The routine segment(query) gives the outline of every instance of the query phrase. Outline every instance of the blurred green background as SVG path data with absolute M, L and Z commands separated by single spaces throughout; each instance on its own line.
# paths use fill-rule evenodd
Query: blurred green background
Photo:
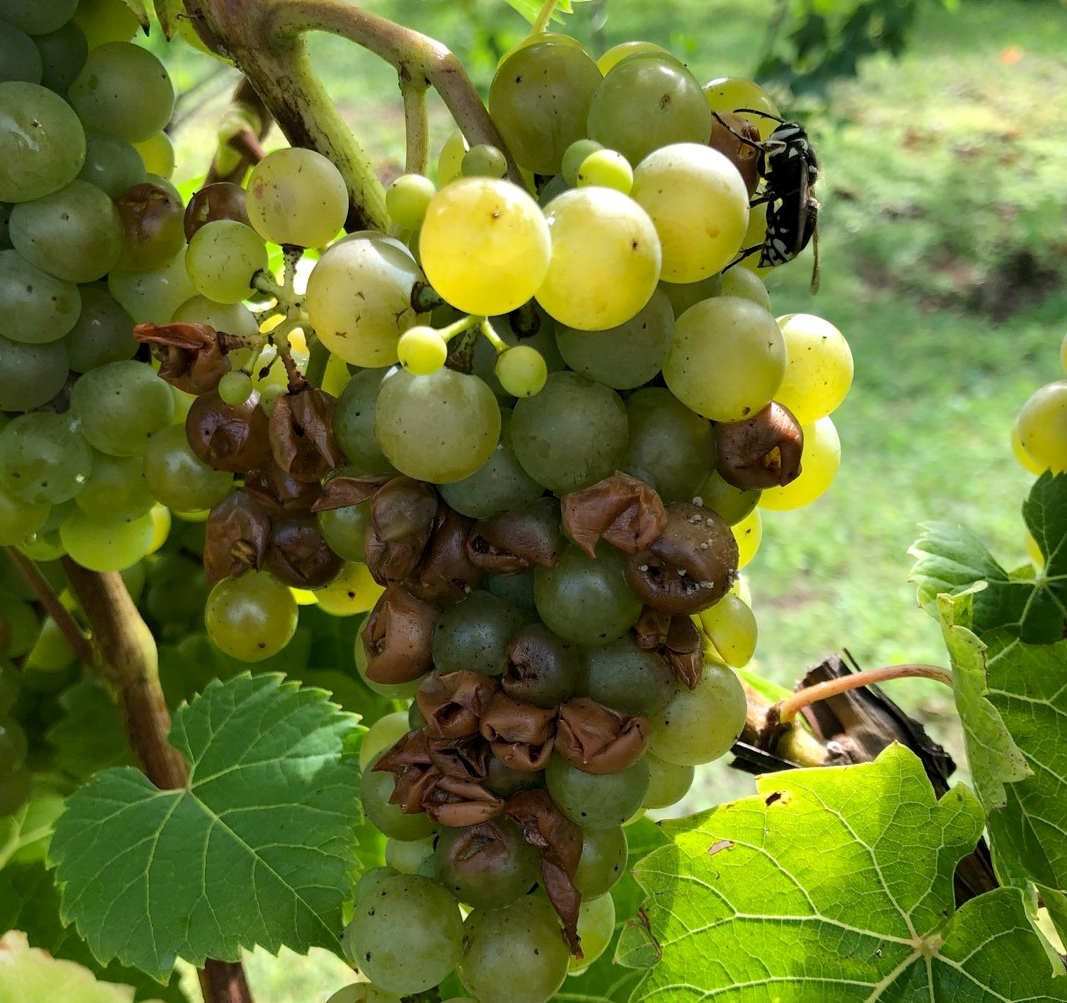
M 917 1 L 900 58 L 889 55 L 891 24 L 869 25 L 875 53 L 859 61 L 857 75 L 827 81 L 843 57 L 816 51 L 806 64 L 820 90 L 775 94 L 808 126 L 822 163 L 820 198 L 821 291 L 810 295 L 810 254 L 768 278 L 775 312 L 813 311 L 840 327 L 850 342 L 857 366 L 853 391 L 834 417 L 843 446 L 843 468 L 830 493 L 806 510 L 765 515 L 763 546 L 747 570 L 761 631 L 754 669 L 789 687 L 825 655 L 847 649 L 864 668 L 907 662 L 946 663 L 937 627 L 915 604 L 907 551 L 925 519 L 952 519 L 976 529 L 1006 568 L 1025 561 L 1020 505 L 1032 478 L 1013 461 L 1007 437 L 1017 409 L 1039 385 L 1063 376 L 1058 356 L 1067 321 L 1067 159 L 1064 155 L 1067 120 L 1067 8 L 1057 0 L 964 0 L 956 5 Z M 597 54 L 617 42 L 638 38 L 660 42 L 685 59 L 698 79 L 751 74 L 789 39 L 773 30 L 776 16 L 799 5 L 765 0 L 603 0 L 578 6 L 567 27 Z M 314 59 L 332 95 L 386 179 L 400 172 L 404 122 L 394 73 L 367 53 L 334 38 L 314 37 Z M 484 93 L 500 54 L 526 32 L 524 20 L 499 0 L 396 0 L 363 5 L 439 38 L 460 55 Z M 176 117 L 177 181 L 202 175 L 211 157 L 214 129 L 236 75 L 182 45 L 162 53 L 184 95 Z M 275 960 L 259 953 L 250 959 L 252 981 L 260 1001 L 321 1001 L 348 977 L 336 958 Z M 962 762 L 962 747 L 949 693 L 926 681 L 892 683 L 891 692 Z M 717 764 L 704 770 L 684 807 L 691 811 L 751 791 L 750 779 Z M 439 103 L 432 117 L 434 150 L 451 131 Z M 830 42 L 840 41 L 839 25 L 826 21 Z M 832 11 L 834 2 L 799 6 Z

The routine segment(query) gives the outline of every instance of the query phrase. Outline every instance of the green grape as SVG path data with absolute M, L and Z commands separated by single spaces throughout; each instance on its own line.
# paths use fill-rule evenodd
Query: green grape
M 771 308 L 770 296 L 765 285 L 762 280 L 756 273 L 744 268 L 732 268 L 721 275 L 721 294 L 727 296 L 736 296 L 750 300 L 769 312 Z
M 79 509 L 70 515 L 59 528 L 60 539 L 65 550 L 75 562 L 93 571 L 117 571 L 129 567 L 144 557 L 152 548 L 155 526 L 151 514 L 147 513 L 137 518 L 113 521 L 102 521 L 92 517 Z
M 40 630 L 39 618 L 35 610 L 28 602 L 5 598 L 2 615 L 7 627 L 6 644 L 2 651 L 5 658 L 17 659 L 29 651 L 35 642 Z M 25 547 L 19 547 L 25 553 Z
M 611 774 L 590 774 L 576 768 L 554 754 L 545 771 L 546 786 L 553 800 L 561 812 L 584 829 L 603 829 L 619 827 L 640 809 L 649 786 L 649 766 L 643 757 L 622 771 Z
M 758 508 L 753 508 L 748 515 L 731 525 L 731 529 L 739 548 L 738 570 L 744 568 L 752 559 L 759 548 L 762 538 L 762 518 Z
M 115 522 L 136 519 L 148 513 L 155 501 L 145 484 L 142 459 L 138 456 L 115 457 L 102 453 L 94 453 L 91 473 L 75 499 L 76 505 L 87 515 L 101 521 Z
M 637 621 L 643 606 L 627 585 L 624 575 L 624 559 L 620 551 L 606 544 L 597 547 L 597 559 L 592 559 L 572 544 L 567 546 L 554 567 L 537 566 L 534 572 L 534 592 L 537 611 L 546 626 L 563 639 L 584 645 L 602 645 L 618 639 Z
M 247 181 L 246 211 L 252 226 L 264 240 L 281 245 L 289 244 L 309 248 L 320 247 L 332 240 L 342 228 L 348 213 L 349 199 L 345 181 L 335 166 L 322 154 L 309 149 L 287 148 L 270 153 L 254 167 Z
M 700 487 L 714 467 L 716 451 L 715 437 L 710 423 L 684 406 L 666 388 L 650 387 L 634 392 L 626 401 L 630 436 L 627 452 L 620 465 L 620 469 L 642 479 L 656 490 L 664 501 L 689 501 L 698 495 Z
M 762 88 L 751 80 L 737 77 L 724 77 L 715 79 L 704 85 L 703 89 L 710 109 L 714 111 L 736 113 L 749 120 L 756 126 L 763 141 L 779 126 L 777 107 Z M 739 109 L 751 109 L 764 114 L 753 115 L 740 112 Z
M 184 208 L 180 194 L 175 187 L 162 178 L 156 178 L 133 186 L 119 195 L 114 201 L 122 222 L 123 245 L 117 267 L 126 270 L 149 270 L 165 264 L 181 251 L 184 244 Z M 235 268 L 239 268 L 241 262 L 234 260 Z
M 579 46 L 535 41 L 509 53 L 500 64 L 490 87 L 488 102 L 490 114 L 519 165 L 541 175 L 550 175 L 560 172 L 564 152 L 571 144 L 583 137 L 591 101 L 602 80 L 602 75 L 591 56 Z
M 49 514 L 50 504 L 45 501 L 33 503 L 27 502 L 11 493 L 0 485 L 0 546 L 13 546 L 32 536 L 40 530 Z
M 361 786 L 361 802 L 366 819 L 378 830 L 390 838 L 405 840 L 420 840 L 432 834 L 434 827 L 428 816 L 423 812 L 408 814 L 404 813 L 398 805 L 388 803 L 394 789 L 394 779 L 392 774 L 387 772 L 374 772 L 371 767 L 364 771 Z
M 60 540 L 58 530 L 46 530 L 42 528 L 39 532 L 19 545 L 19 549 L 24 555 L 37 562 L 57 560 L 66 555 L 66 551 Z
M 115 41 L 105 43 L 91 50 L 84 66 L 69 88 L 70 102 L 87 130 L 115 135 L 132 143 L 146 140 L 164 128 L 170 119 L 175 100 L 173 87 L 166 69 L 159 59 L 145 48 L 128 42 Z
M 785 376 L 775 395 L 775 400 L 790 410 L 801 424 L 806 425 L 832 413 L 844 399 L 851 385 L 853 376 L 853 358 L 847 342 L 839 330 L 827 321 L 809 314 L 792 314 L 780 321 L 787 357 Z
M 319 512 L 317 516 L 319 528 L 330 549 L 347 561 L 366 563 L 365 537 L 369 516 L 369 501 L 358 505 L 348 506 L 336 509 Z
M 527 302 L 541 285 L 549 265 L 551 249 L 548 226 L 539 206 L 524 190 L 505 180 L 488 178 L 462 178 L 442 188 L 430 202 L 419 236 L 420 261 L 432 286 L 451 306 L 474 315 L 505 314 Z
M 352 234 L 331 246 L 317 262 L 308 280 L 305 303 L 312 325 L 320 339 L 331 352 L 350 364 L 371 367 L 389 366 L 397 361 L 397 345 L 400 335 L 416 323 L 417 315 L 411 304 L 412 289 L 424 277 L 405 245 L 379 233 L 365 231 Z
M 675 59 L 669 51 L 658 44 L 646 41 L 634 40 L 614 45 L 602 54 L 596 62 L 601 72 L 605 75 L 619 63 L 630 56 L 639 55 L 654 55 L 661 58 Z
M 1067 375 L 1067 335 L 1066 333 L 1061 343 L 1060 354 L 1061 367 Z
M 571 957 L 569 964 L 570 974 L 579 974 L 584 971 L 603 954 L 614 936 L 616 913 L 612 895 L 603 895 L 595 898 L 584 898 L 580 905 L 577 924 L 577 932 L 581 942 L 583 958 Z
M 736 668 L 746 665 L 753 656 L 758 636 L 756 619 L 749 605 L 736 595 L 728 594 L 717 603 L 699 614 L 702 628 L 718 654 L 727 665 Z
M 196 295 L 184 302 L 175 309 L 170 320 L 207 324 L 219 331 L 245 338 L 252 339 L 259 337 L 259 327 L 250 310 L 243 304 L 226 304 L 218 303 L 200 295 Z M 230 352 L 231 362 L 236 366 L 240 360 L 242 364 L 251 358 L 248 350 L 237 349 Z
M 664 658 L 656 652 L 639 648 L 631 635 L 625 635 L 615 641 L 583 650 L 581 658 L 584 694 L 601 704 L 615 709 L 625 714 L 649 714 L 663 707 L 675 693 L 677 686 L 673 670 Z
M 144 453 L 143 464 L 143 476 L 147 489 L 156 500 L 171 509 L 181 512 L 198 511 L 212 508 L 226 498 L 233 489 L 233 478 L 231 473 L 216 470 L 201 461 L 189 445 L 184 424 L 172 424 L 164 427 L 153 434 Z
M 432 835 L 421 840 L 411 841 L 390 839 L 385 842 L 385 862 L 400 874 L 421 874 L 427 877 L 436 877 L 434 870 L 434 845 L 437 835 Z
M 564 187 L 574 187 L 577 183 L 578 176 L 581 166 L 592 153 L 604 149 L 603 145 L 594 140 L 586 138 L 581 138 L 572 143 L 563 154 L 560 173 L 565 183 Z
M 289 589 L 277 582 L 267 573 L 248 572 L 240 578 L 223 580 L 213 587 L 205 608 L 205 623 L 209 640 L 226 654 L 243 662 L 257 662 L 276 654 L 288 644 L 296 630 L 298 615 L 297 605 Z
M 335 580 L 315 590 L 314 597 L 317 604 L 325 612 L 335 616 L 348 616 L 368 612 L 373 607 L 384 590 L 372 577 L 365 564 L 356 562 L 345 563 Z
M 550 374 L 542 391 L 533 397 L 520 399 L 516 402 L 509 430 L 510 444 L 521 465 L 533 479 L 555 493 L 562 494 L 588 486 L 612 474 L 623 457 L 629 439 L 625 405 L 614 391 L 577 373 L 559 372 Z
M 85 181 L 74 180 L 59 192 L 16 206 L 12 212 L 9 227 L 10 238 L 15 249 L 33 264 L 55 277 L 74 282 L 89 282 L 104 275 L 117 263 L 122 247 L 122 222 L 116 209 L 106 193 Z
M 251 395 L 254 389 L 251 377 L 243 371 L 231 371 L 223 375 L 219 381 L 218 390 L 219 396 L 225 403 L 235 405 L 243 404 Z
M 447 344 L 436 329 L 423 325 L 416 325 L 402 334 L 397 344 L 398 361 L 403 367 L 414 375 L 428 375 L 437 371 L 445 364 L 447 357 Z
M 645 209 L 655 225 L 662 248 L 662 276 L 670 282 L 693 282 L 717 273 L 734 258 L 741 247 L 749 220 L 749 197 L 745 184 L 735 166 L 725 155 L 705 145 L 694 143 L 678 143 L 652 152 L 635 167 L 631 197 Z
M 616 190 L 625 195 L 630 193 L 633 186 L 634 177 L 633 168 L 622 154 L 605 148 L 591 153 L 582 163 L 577 174 L 576 187 L 601 186 Z
M 116 301 L 123 307 L 136 323 L 152 322 L 160 323 L 162 318 L 170 318 L 180 306 L 196 294 L 196 290 L 187 274 L 184 249 L 170 261 L 158 268 L 147 271 L 136 272 L 114 269 L 108 275 L 108 289 Z
M 493 823 L 499 839 L 491 853 L 477 853 L 484 846 L 485 838 L 464 828 L 443 827 L 438 838 L 435 853 L 437 879 L 459 901 L 478 909 L 492 909 L 507 905 L 525 895 L 540 879 L 540 852 L 526 841 L 522 833 L 514 823 L 502 820 Z
M 383 382 L 376 404 L 375 434 L 383 454 L 399 471 L 417 479 L 440 483 L 456 481 L 472 474 L 486 462 L 498 442 L 500 429 L 500 412 L 492 391 L 479 378 L 444 368 L 427 376 L 415 376 L 402 369 Z
M 543 389 L 548 376 L 547 365 L 543 356 L 532 346 L 520 344 L 506 349 L 498 356 L 495 373 L 503 389 L 509 394 L 518 398 L 533 396 Z
M 841 462 L 841 449 L 839 435 L 830 417 L 823 417 L 811 424 L 802 424 L 804 440 L 803 463 L 800 475 L 787 486 L 765 489 L 760 496 L 759 507 L 770 510 L 782 511 L 798 508 L 813 502 L 827 490 L 835 478 Z M 1067 454 L 1063 462 L 1063 468 L 1067 468 Z M 1067 415 L 1067 405 L 1063 411 Z
M 695 768 L 691 765 L 677 765 L 669 763 L 648 752 L 645 757 L 650 769 L 650 785 L 642 806 L 647 809 L 658 809 L 670 807 L 682 800 L 690 790 L 695 777 Z
M 39 35 L 57 30 L 74 16 L 79 0 L 3 0 L 0 12 L 4 20 L 9 22 L 28 34 Z
M 0 82 L 17 81 L 40 85 L 42 78 L 42 57 L 32 38 L 22 30 L 0 19 Z
M 13 208 L 11 204 L 0 202 L 0 250 L 10 249 L 11 245 L 9 237 L 9 224 L 10 214 Z
M 376 986 L 404 996 L 422 992 L 439 984 L 455 967 L 463 951 L 464 928 L 457 904 L 444 888 L 426 877 L 402 874 L 385 880 L 357 905 L 350 927 L 350 940 L 355 949 L 355 961 Z
M 714 274 L 696 282 L 688 283 L 670 283 L 661 280 L 658 287 L 667 297 L 671 304 L 675 319 L 679 317 L 692 306 L 704 300 L 718 296 L 723 293 L 723 276 L 719 274 Z
M 72 283 L 54 278 L 26 260 L 16 250 L 1 250 L 0 255 L 0 334 L 13 341 L 35 344 L 53 342 L 66 335 L 77 322 L 81 308 L 81 299 L 77 286 Z
M 567 973 L 571 955 L 561 935 L 559 921 L 548 902 L 539 896 L 525 896 L 506 906 L 491 910 L 473 909 L 466 920 L 463 929 L 463 952 L 459 968 L 460 979 L 465 988 L 481 1003 L 547 1003 L 563 983 Z
M 502 178 L 507 174 L 507 161 L 501 150 L 490 144 L 477 144 L 465 153 L 461 162 L 461 174 L 466 177 L 479 177 Z
M 239 303 L 251 294 L 251 283 L 255 274 L 268 268 L 268 257 L 266 247 L 256 231 L 242 223 L 231 220 L 218 220 L 208 223 L 196 231 L 187 248 L 185 260 L 189 275 L 199 294 L 220 303 Z
M 0 82 L 0 201 L 17 203 L 39 198 L 63 188 L 75 178 L 85 159 L 85 134 L 76 114 L 62 98 L 39 85 L 17 81 Z
M 152 435 L 169 425 L 174 415 L 174 399 L 167 384 L 160 380 L 150 365 L 130 360 L 110 363 L 82 375 L 75 384 L 70 398 L 70 414 L 78 423 L 79 430 L 89 443 L 97 449 L 114 456 L 138 455 L 144 452 Z
M 24 805 L 29 800 L 31 785 L 31 775 L 29 770 L 20 767 L 10 772 L 0 774 L 0 818 L 12 814 Z
M 0 433 L 0 483 L 9 493 L 32 504 L 50 503 L 54 505 L 72 498 L 82 489 L 92 470 L 92 451 L 80 435 L 73 432 L 68 416 L 47 412 L 32 412 L 13 419 Z
M 128 360 L 136 353 L 138 346 L 132 335 L 133 320 L 129 315 L 104 288 L 89 286 L 80 289 L 81 309 L 77 321 L 65 339 L 70 369 L 80 374 L 111 362 Z
M 386 190 L 386 206 L 390 216 L 397 225 L 406 229 L 415 230 L 421 226 L 430 202 L 437 190 L 436 186 L 429 178 L 419 174 L 409 173 L 396 178 Z
M 437 166 L 437 184 L 438 188 L 442 187 L 461 176 L 462 164 L 462 159 L 467 149 L 465 138 L 458 132 L 454 132 L 444 143 L 439 154 Z
M 557 372 L 567 367 L 556 345 L 554 321 L 546 315 L 533 302 L 525 306 L 522 312 L 532 318 L 528 324 L 521 324 L 523 334 L 516 333 L 509 315 L 490 318 L 493 330 L 508 348 L 521 346 L 534 350 L 543 358 L 547 372 Z M 496 374 L 496 367 L 499 357 L 496 346 L 485 337 L 476 339 L 472 364 L 472 372 L 486 383 L 501 400 L 502 405 L 511 407 L 514 395 L 505 390 Z M 526 327 L 533 327 L 531 332 Z
M 549 315 L 561 323 L 580 330 L 601 331 L 629 320 L 649 301 L 659 279 L 661 263 L 660 242 L 651 219 L 636 202 L 616 190 L 589 187 L 567 190 L 547 204 L 544 214 L 551 236 L 551 258 L 544 280 L 536 291 L 536 299 Z
M 384 473 L 393 471 L 392 466 L 382 453 L 374 434 L 374 429 L 377 397 L 383 382 L 389 374 L 385 369 L 367 369 L 354 374 L 339 396 L 333 418 L 333 431 L 338 444 L 349 460 L 358 470 L 370 473 Z
M 695 497 L 701 498 L 699 503 L 720 515 L 726 522 L 732 526 L 738 523 L 752 512 L 758 502 L 761 492 L 757 489 L 742 489 L 729 484 L 716 471 L 712 471 L 695 492 Z
M 646 304 L 633 316 L 619 325 L 603 331 L 587 331 L 561 326 L 557 329 L 556 338 L 560 352 L 571 369 L 616 389 L 631 389 L 647 382 L 657 375 L 670 347 L 674 331 L 674 317 L 668 298 L 656 289 Z
M 104 191 L 113 200 L 131 188 L 146 181 L 147 175 L 142 159 L 135 148 L 128 142 L 117 137 L 98 133 L 91 133 L 86 136 L 86 149 L 85 160 L 76 178 L 94 185 Z
M 680 687 L 666 707 L 652 718 L 652 733 L 649 745 L 649 752 L 668 763 L 678 766 L 695 766 L 713 762 L 727 753 L 740 734 L 745 722 L 747 705 L 744 688 L 730 669 L 705 660 L 701 681 L 691 690 Z
M 401 1003 L 401 998 L 394 994 L 386 992 L 367 982 L 358 982 L 343 987 L 334 993 L 327 999 L 325 1003 Z
M 28 654 L 22 670 L 37 673 L 61 672 L 75 662 L 75 653 L 54 620 L 49 615 L 41 623 L 41 630 L 33 647 Z
M 583 895 L 591 898 L 606 894 L 625 874 L 628 857 L 628 845 L 625 831 L 621 826 L 598 829 L 584 828 L 582 849 L 574 879 L 575 886 Z
M 175 150 L 171 140 L 166 132 L 158 132 L 146 140 L 136 143 L 135 148 L 149 173 L 168 180 L 173 174 L 175 166 Z
M 511 639 L 528 618 L 524 612 L 483 591 L 474 591 L 459 602 L 445 607 L 435 626 L 432 643 L 433 660 L 438 672 L 444 674 L 464 670 L 495 676 L 502 675 L 507 661 L 507 651 Z
M 654 150 L 676 143 L 706 144 L 711 136 L 711 112 L 700 86 L 685 67 L 672 57 L 665 58 L 654 53 L 636 56 L 618 64 L 609 71 L 594 95 L 588 113 L 588 136 L 623 154 L 630 163 L 636 165 Z
M 508 409 L 501 409 L 501 436 L 493 452 L 481 467 L 466 478 L 440 486 L 439 492 L 448 505 L 462 514 L 477 519 L 483 519 L 511 509 L 519 509 L 543 495 L 543 488 L 527 474 L 519 463 L 509 444 L 507 429 L 513 413 Z
M 379 885 L 388 878 L 395 876 L 399 873 L 394 868 L 387 866 L 379 866 L 366 871 L 362 874 L 355 886 L 352 896 L 352 904 L 358 904 Z M 355 960 L 349 949 L 348 927 L 346 927 L 345 934 L 342 943 L 346 956 L 351 960 Z
M 359 755 L 359 766 L 361 773 L 365 772 L 371 762 L 377 758 L 378 754 L 390 748 L 409 731 L 407 711 L 397 711 L 380 718 L 372 724 L 361 740 Z
M 17 701 L 21 687 L 20 680 L 20 670 L 10 662 L 0 661 L 0 717 L 8 714 Z
M 1032 472 L 1040 473 L 1050 469 L 1054 474 L 1067 470 L 1067 380 L 1052 381 L 1035 391 L 1024 404 L 1014 422 L 1012 433 L 1018 444 L 1016 454 Z M 805 474 L 809 464 L 807 439 L 805 439 Z
M 88 44 L 84 33 L 75 20 L 71 20 L 53 31 L 37 35 L 34 39 L 40 54 L 42 65 L 41 84 L 54 92 L 65 93 L 85 63 L 88 52 Z
M 0 371 L 5 375 L 0 384 L 0 411 L 27 411 L 41 406 L 52 400 L 64 387 L 69 371 L 67 350 L 63 341 L 56 341 L 45 344 L 28 344 L 12 341 L 0 336 Z
M 111 41 L 129 41 L 140 28 L 137 17 L 123 0 L 80 0 L 77 11 L 74 18 L 85 34 L 90 49 Z
M 719 297 L 699 303 L 685 312 L 676 322 L 675 337 L 663 367 L 663 374 L 669 389 L 690 409 L 715 421 L 737 421 L 757 413 L 773 399 L 782 381 L 786 368 L 786 353 L 784 339 L 773 317 L 750 301 L 734 297 Z

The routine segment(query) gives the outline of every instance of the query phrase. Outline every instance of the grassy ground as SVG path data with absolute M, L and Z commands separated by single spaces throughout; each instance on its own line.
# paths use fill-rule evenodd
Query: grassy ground
M 830 493 L 809 509 L 766 516 L 764 543 L 749 573 L 762 633 L 757 655 L 758 669 L 788 686 L 826 654 L 847 648 L 863 666 L 945 659 L 935 624 L 915 606 L 907 550 L 924 519 L 952 519 L 973 527 L 1007 567 L 1024 561 L 1020 505 L 1030 479 L 1011 458 L 1007 437 L 1015 411 L 1037 386 L 1059 376 L 1059 342 L 1067 326 L 1067 237 L 1063 228 L 1067 165 L 1062 156 L 1067 86 L 1067 9 L 1051 0 L 967 0 L 954 15 L 929 2 L 903 60 L 871 60 L 857 80 L 835 86 L 828 108 L 809 119 L 823 165 L 821 233 L 822 289 L 814 300 L 807 289 L 808 259 L 771 277 L 775 312 L 814 311 L 841 327 L 852 345 L 857 368 L 853 392 L 834 417 L 843 443 L 843 469 Z M 588 12 L 574 20 L 577 35 L 599 47 L 632 37 L 650 38 L 683 53 L 699 78 L 746 72 L 755 61 L 770 2 L 725 3 L 720 0 L 611 0 L 604 29 L 595 36 Z M 403 147 L 398 102 L 392 73 L 332 39 L 316 41 L 315 57 L 340 108 L 367 140 L 383 173 L 395 169 Z M 474 0 L 395 0 L 386 7 L 395 17 L 440 37 L 463 55 L 479 83 L 488 81 L 496 54 L 521 34 L 521 22 L 502 5 Z M 301 968 L 257 955 L 251 963 L 260 1001 L 320 1001 L 343 977 L 319 959 Z M 948 697 L 931 683 L 907 680 L 891 691 L 958 755 L 961 748 Z M 202 171 L 217 97 L 177 134 L 181 177 Z M 704 772 L 686 807 L 693 809 L 751 790 L 747 778 L 715 765 Z M 185 87 L 201 78 L 205 66 L 185 59 L 178 74 Z M 443 140 L 447 124 L 437 115 L 435 137 Z

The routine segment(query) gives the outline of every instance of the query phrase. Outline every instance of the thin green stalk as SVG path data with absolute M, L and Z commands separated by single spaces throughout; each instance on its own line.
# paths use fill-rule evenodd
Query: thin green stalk
M 545 31 L 558 5 L 558 0 L 545 0 L 536 20 L 531 29 L 531 35 L 543 32 Z

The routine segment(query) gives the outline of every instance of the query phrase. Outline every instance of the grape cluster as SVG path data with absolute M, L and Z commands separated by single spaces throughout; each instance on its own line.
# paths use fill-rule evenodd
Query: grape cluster
M 1042 386 L 1025 402 L 1016 418 L 1011 431 L 1011 446 L 1016 459 L 1026 469 L 1035 474 L 1041 474 L 1048 470 L 1058 474 L 1067 471 L 1067 379 L 1058 379 Z M 1061 366 L 1067 375 L 1067 335 L 1061 345 Z

